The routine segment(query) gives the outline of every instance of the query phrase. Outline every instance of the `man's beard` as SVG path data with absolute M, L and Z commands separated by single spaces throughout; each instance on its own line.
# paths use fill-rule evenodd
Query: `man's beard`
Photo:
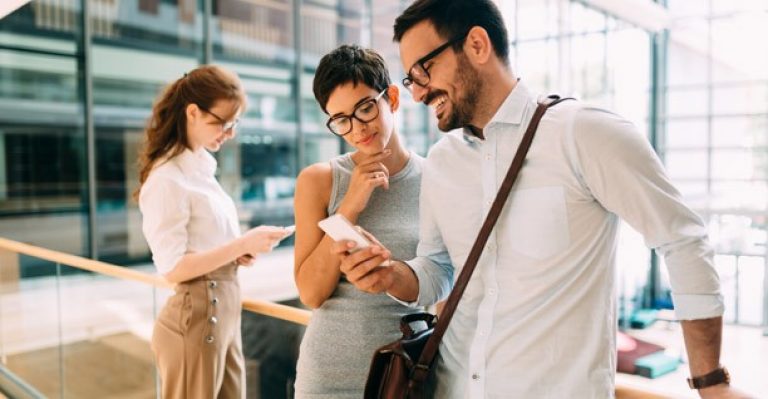
M 465 92 L 463 98 L 458 98 L 452 104 L 451 112 L 447 119 L 438 122 L 438 128 L 442 131 L 446 132 L 469 125 L 475 113 L 479 98 L 482 84 L 479 74 L 472 66 L 467 59 L 465 54 L 459 53 L 458 58 L 457 79 L 459 88 L 464 88 Z

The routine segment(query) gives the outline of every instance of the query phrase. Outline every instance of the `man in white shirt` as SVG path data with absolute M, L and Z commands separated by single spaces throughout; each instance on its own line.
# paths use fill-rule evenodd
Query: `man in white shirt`
M 550 109 L 542 120 L 519 177 L 443 339 L 437 361 L 438 380 L 436 398 L 609 398 L 614 396 L 616 307 L 613 291 L 615 250 L 620 217 L 644 235 L 647 244 L 664 256 L 669 269 L 676 312 L 682 322 L 692 376 L 708 378 L 696 380 L 702 398 L 742 397 L 730 388 L 719 363 L 723 304 L 704 224 L 680 199 L 648 142 L 630 123 L 613 113 L 568 100 Z M 498 190 L 536 106 L 536 97 L 515 77 L 509 66 L 507 34 L 500 13 L 491 0 L 417 0 L 395 21 L 395 35 L 407 76 L 403 82 L 417 100 L 434 108 L 439 128 L 447 133 L 431 150 L 424 170 L 421 194 L 421 228 L 417 259 L 393 262 L 393 267 L 376 267 L 391 256 L 386 249 L 377 246 L 346 255 L 343 242 L 334 248 L 343 259 L 341 267 L 349 281 L 365 292 L 386 292 L 400 301 L 417 306 L 433 304 L 447 295 Z

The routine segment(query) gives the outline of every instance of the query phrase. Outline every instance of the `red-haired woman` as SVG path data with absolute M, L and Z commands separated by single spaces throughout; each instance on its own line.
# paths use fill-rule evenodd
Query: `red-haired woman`
M 245 105 L 246 98 L 238 77 L 234 74 L 216 66 L 202 66 L 190 72 L 167 87 L 154 106 L 140 160 L 139 206 L 143 217 L 143 232 L 149 244 L 157 270 L 168 281 L 176 283 L 175 293 L 162 309 L 154 326 L 152 345 L 161 379 L 162 398 L 245 398 L 245 383 L 240 325 L 241 303 L 237 272 L 237 266 L 251 264 L 257 254 L 267 252 L 289 233 L 285 228 L 261 226 L 241 234 L 234 202 L 224 191 L 214 176 L 217 164 L 210 152 L 218 151 L 223 143 L 234 136 L 239 117 Z

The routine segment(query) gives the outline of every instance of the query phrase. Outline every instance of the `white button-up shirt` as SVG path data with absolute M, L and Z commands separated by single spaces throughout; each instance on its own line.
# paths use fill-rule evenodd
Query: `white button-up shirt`
M 685 320 L 721 316 L 723 305 L 705 226 L 697 215 L 684 205 L 647 140 L 629 122 L 610 112 L 567 100 L 549 109 L 543 118 L 523 168 L 442 341 L 438 365 L 438 398 L 522 398 L 526 399 L 605 398 L 614 397 L 616 308 L 614 289 L 614 263 L 620 217 L 643 235 L 647 244 L 663 255 L 668 266 L 677 316 Z M 485 141 L 458 131 L 446 134 L 431 150 L 424 168 L 421 193 L 421 230 L 417 258 L 408 262 L 418 276 L 420 293 L 415 306 L 429 305 L 446 297 L 466 258 L 536 108 L 536 98 L 519 82 L 484 130 Z
M 175 157 L 154 167 L 140 191 L 139 205 L 143 218 L 143 232 L 152 252 L 154 262 L 160 274 L 165 274 L 171 271 L 185 254 L 207 251 L 223 245 L 240 236 L 236 207 L 231 197 L 224 192 L 214 175 L 217 165 L 216 161 L 204 148 L 194 152 L 187 150 Z

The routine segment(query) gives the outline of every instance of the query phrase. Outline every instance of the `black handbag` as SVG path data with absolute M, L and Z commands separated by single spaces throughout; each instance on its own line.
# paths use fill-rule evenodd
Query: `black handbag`
M 376 350 L 371 363 L 364 393 L 364 399 L 417 399 L 432 397 L 427 383 L 434 375 L 434 361 L 442 338 L 479 259 L 483 249 L 500 214 L 523 163 L 541 119 L 548 108 L 566 99 L 554 95 L 548 97 L 544 102 L 540 101 L 496 197 L 476 239 L 454 287 L 448 298 L 440 319 L 429 313 L 418 313 L 402 316 L 400 328 L 403 334 L 401 338 Z M 420 320 L 427 322 L 427 327 L 417 332 L 412 330 L 411 323 Z

